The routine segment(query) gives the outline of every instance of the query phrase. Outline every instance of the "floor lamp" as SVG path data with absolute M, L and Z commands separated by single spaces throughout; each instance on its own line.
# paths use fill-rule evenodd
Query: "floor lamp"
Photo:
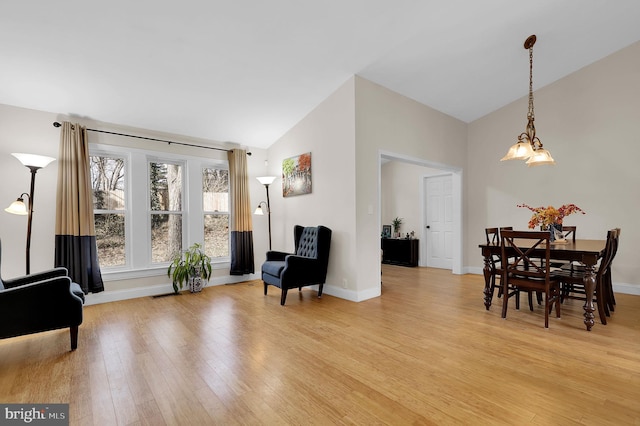
M 260 202 L 254 213 L 254 214 L 259 215 L 263 215 L 264 213 L 262 207 L 263 204 L 265 204 L 267 212 L 268 218 L 269 243 L 269 250 L 273 249 L 272 248 L 271 237 L 271 215 L 269 195 L 269 185 L 277 178 L 274 176 L 267 176 L 263 177 L 257 177 L 258 181 L 265 186 L 266 193 L 267 199 L 266 203 L 263 201 Z
M 30 169 L 31 174 L 30 193 L 22 193 L 9 207 L 4 210 L 10 213 L 21 215 L 28 215 L 26 249 L 26 274 L 30 275 L 30 247 L 32 228 L 33 204 L 34 199 L 35 177 L 37 170 L 45 167 L 56 159 L 55 158 L 31 154 L 17 153 L 12 153 L 23 165 Z M 27 210 L 24 200 L 24 196 L 28 197 L 29 205 Z

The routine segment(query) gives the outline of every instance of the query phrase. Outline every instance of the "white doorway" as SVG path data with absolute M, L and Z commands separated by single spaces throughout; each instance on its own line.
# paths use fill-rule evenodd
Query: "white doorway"
M 419 203 L 421 222 L 416 228 L 420 227 L 421 231 L 417 229 L 416 238 L 420 238 L 419 257 L 419 266 L 424 267 L 429 266 L 428 255 L 429 250 L 426 244 L 430 238 L 426 227 L 428 223 L 426 205 L 426 178 L 430 177 L 447 175 L 450 179 L 451 194 L 447 202 L 449 207 L 447 213 L 450 217 L 448 223 L 447 238 L 444 242 L 449 263 L 445 267 L 455 274 L 463 274 L 462 258 L 462 187 L 463 177 L 461 168 L 451 166 L 417 158 L 380 150 L 379 155 L 378 209 L 380 213 L 378 217 L 379 229 L 382 227 L 382 186 L 381 175 L 382 165 L 390 161 L 395 161 L 419 166 L 424 168 L 424 174 L 419 178 L 420 182 L 412 196 Z
M 426 266 L 431 267 L 451 270 L 453 263 L 453 201 L 452 174 L 424 177 L 423 187 L 425 192 L 423 209 L 425 228 L 424 246 L 426 250 Z

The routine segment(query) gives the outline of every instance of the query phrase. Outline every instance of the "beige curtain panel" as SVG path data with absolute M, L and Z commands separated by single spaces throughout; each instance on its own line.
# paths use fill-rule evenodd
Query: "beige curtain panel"
M 254 261 L 252 216 L 250 198 L 247 161 L 246 159 L 247 155 L 245 150 L 235 149 L 228 152 L 230 184 L 231 218 L 230 222 L 231 230 L 230 236 L 231 250 L 231 262 L 230 275 L 236 275 L 250 274 L 255 272 Z
M 66 267 L 72 280 L 80 285 L 85 293 L 103 291 L 104 287 L 98 262 L 93 210 L 93 195 L 90 176 L 88 141 L 86 128 L 82 126 L 68 122 L 63 122 L 61 128 L 57 189 L 55 235 L 56 240 L 55 249 L 55 258 L 56 266 L 62 266 Z

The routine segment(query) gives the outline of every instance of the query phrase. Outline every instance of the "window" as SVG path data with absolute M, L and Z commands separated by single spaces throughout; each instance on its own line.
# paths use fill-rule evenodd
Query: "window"
M 217 168 L 204 168 L 202 176 L 202 189 L 204 220 L 204 246 L 206 254 L 213 258 L 224 258 L 229 256 L 229 175 L 228 170 Z
M 174 255 L 182 250 L 183 192 L 183 166 L 178 164 L 150 162 L 149 166 L 151 253 L 152 263 L 166 262 L 170 261 Z
M 99 264 L 104 267 L 123 266 L 127 264 L 125 245 L 125 220 L 126 216 L 125 189 L 125 159 L 120 157 L 95 155 L 90 157 L 90 167 L 93 201 L 95 227 Z
M 174 254 L 197 242 L 204 243 L 205 251 L 221 267 L 229 262 L 230 245 L 229 230 L 230 210 L 228 162 L 223 158 L 206 158 L 101 144 L 90 144 L 90 167 L 94 200 L 94 214 L 99 261 L 105 280 L 115 280 L 162 275 L 166 275 L 166 269 Z

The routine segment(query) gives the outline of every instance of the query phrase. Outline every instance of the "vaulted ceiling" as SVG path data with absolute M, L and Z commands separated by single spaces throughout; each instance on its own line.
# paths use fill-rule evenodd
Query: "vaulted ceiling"
M 539 37 L 534 49 L 534 91 L 639 40 L 640 1 L 636 0 L 392 0 L 232 0 L 130 1 L 36 0 L 30 1 L 4 0 L 0 5 L 0 103 L 89 118 L 94 120 L 219 141 L 229 141 L 256 147 L 268 147 L 355 73 L 468 123 L 527 94 L 529 58 L 522 44 L 531 33 Z

